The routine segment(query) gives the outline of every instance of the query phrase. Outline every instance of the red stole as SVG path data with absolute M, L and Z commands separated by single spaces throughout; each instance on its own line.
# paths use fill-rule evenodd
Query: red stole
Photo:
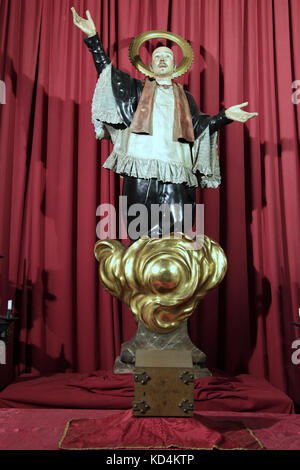
M 172 82 L 175 104 L 174 111 L 173 134 L 173 140 L 176 141 L 183 139 L 188 142 L 194 142 L 194 132 L 191 114 L 187 98 L 181 84 Z M 155 80 L 146 79 L 145 85 L 130 127 L 130 131 L 134 133 L 150 134 L 152 114 L 155 90 L 157 85 Z

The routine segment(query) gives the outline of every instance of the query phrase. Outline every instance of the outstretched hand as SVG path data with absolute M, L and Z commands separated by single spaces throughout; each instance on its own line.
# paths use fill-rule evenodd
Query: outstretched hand
M 93 37 L 96 33 L 96 28 L 90 13 L 89 10 L 86 11 L 87 19 L 85 19 L 79 16 L 76 11 L 74 7 L 72 7 L 71 10 L 73 14 L 73 21 L 74 25 L 75 25 L 89 37 Z
M 250 119 L 256 116 L 258 116 L 258 112 L 252 112 L 252 113 L 242 110 L 241 108 L 248 105 L 248 102 L 244 102 L 244 103 L 232 106 L 224 111 L 227 118 L 236 121 L 244 123 L 248 121 Z

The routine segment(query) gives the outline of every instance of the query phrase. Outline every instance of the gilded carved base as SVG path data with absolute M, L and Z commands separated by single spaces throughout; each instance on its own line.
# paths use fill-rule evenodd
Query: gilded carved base
M 129 306 L 138 324 L 137 332 L 131 340 L 122 345 L 120 357 L 115 360 L 115 373 L 133 372 L 135 352 L 138 349 L 179 349 L 192 351 L 196 378 L 211 375 L 205 365 L 206 356 L 192 344 L 187 332 L 187 321 L 201 299 L 205 297 L 206 293 L 221 282 L 226 272 L 227 266 L 226 256 L 219 244 L 206 236 L 197 236 L 194 240 L 178 232 L 158 239 L 143 237 L 133 243 L 127 248 L 116 240 L 99 240 L 95 246 L 95 255 L 99 263 L 99 272 L 101 284 L 106 290 Z

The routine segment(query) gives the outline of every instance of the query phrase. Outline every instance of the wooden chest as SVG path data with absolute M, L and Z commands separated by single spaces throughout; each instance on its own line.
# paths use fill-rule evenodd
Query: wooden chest
M 192 357 L 191 352 L 186 350 L 144 350 L 140 349 L 136 351 L 136 358 L 134 374 L 134 385 L 135 393 L 133 403 L 133 412 L 134 416 L 187 417 L 193 416 L 194 392 L 194 379 Z

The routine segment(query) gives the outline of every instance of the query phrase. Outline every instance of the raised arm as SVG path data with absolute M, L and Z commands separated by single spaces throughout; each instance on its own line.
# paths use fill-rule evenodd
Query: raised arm
M 111 61 L 105 52 L 98 34 L 97 32 L 94 36 L 84 38 L 84 41 L 91 53 L 92 53 L 95 66 L 99 75 L 103 70 L 105 67 L 111 63 Z
M 74 7 L 71 8 L 73 15 L 73 22 L 79 29 L 85 33 L 87 37 L 83 39 L 85 43 L 93 55 L 93 59 L 98 73 L 99 75 L 107 65 L 111 63 L 104 50 L 98 34 L 93 20 L 89 11 L 89 10 L 86 11 L 87 19 L 80 17 L 77 13 Z

